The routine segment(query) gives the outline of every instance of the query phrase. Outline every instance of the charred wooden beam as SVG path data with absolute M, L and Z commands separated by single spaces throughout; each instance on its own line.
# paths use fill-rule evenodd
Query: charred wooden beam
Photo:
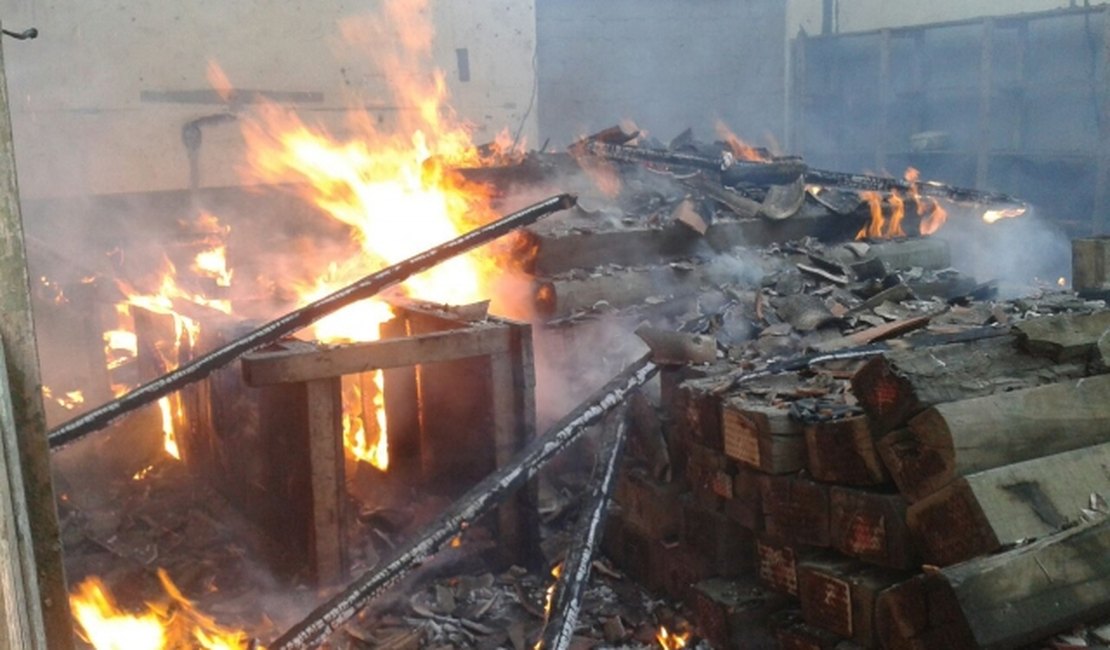
M 244 336 L 196 358 L 164 376 L 140 386 L 122 397 L 61 425 L 48 434 L 49 446 L 55 448 L 70 443 L 104 427 L 116 418 L 156 400 L 205 377 L 249 351 L 293 333 L 346 306 L 378 294 L 384 290 L 461 253 L 493 240 L 519 227 L 533 223 L 543 216 L 574 206 L 576 198 L 569 194 L 562 194 L 538 203 L 471 231 L 455 239 L 372 274 L 319 300 L 267 323 Z
M 871 417 L 877 432 L 888 431 L 904 423 L 908 418 L 933 405 L 1082 377 L 1087 373 L 1086 364 L 1057 364 L 1051 360 L 1028 355 L 1018 349 L 1012 336 L 1003 336 L 971 345 L 956 344 L 925 349 L 891 352 L 864 365 L 852 379 L 853 393 Z
M 1095 522 L 1083 524 L 1007 552 L 934 571 L 884 591 L 877 599 L 875 625 L 883 648 L 947 648 L 953 650 L 977 648 L 995 649 L 1023 647 L 1081 622 L 1095 620 L 1110 613 L 1110 601 L 1105 597 L 1110 590 L 1110 519 L 1103 518 Z
M 918 500 L 939 489 L 959 476 L 1096 444 L 1106 440 L 1110 424 L 1110 374 L 937 405 L 911 419 L 906 429 L 887 436 L 879 442 L 880 453 L 901 491 L 911 500 Z
M 572 535 L 572 546 L 568 551 L 552 599 L 551 615 L 545 628 L 539 648 L 550 650 L 567 650 L 571 645 L 582 604 L 582 597 L 588 587 L 592 564 L 604 530 L 607 515 L 625 442 L 627 428 L 626 409 L 618 409 L 609 416 L 616 419 L 612 432 L 606 440 L 598 455 L 599 464 L 595 468 L 595 476 L 591 482 L 589 498 L 582 511 Z
M 1051 534 L 1077 520 L 1082 508 L 1088 505 L 1092 496 L 1110 493 L 1110 442 L 1100 445 L 1040 458 L 964 476 L 909 507 L 906 521 L 921 542 L 924 561 L 941 566 L 958 563 L 979 555 L 996 551 L 1007 545 Z
M 628 399 L 629 395 L 657 373 L 658 367 L 645 357 L 633 363 L 541 436 L 536 438 L 510 463 L 500 468 L 467 492 L 449 507 L 444 514 L 380 564 L 380 568 L 366 573 L 342 591 L 314 610 L 270 645 L 272 650 L 287 650 L 312 647 L 356 615 L 359 610 L 464 530 L 469 524 L 493 509 L 524 484 L 550 460 L 577 439 L 586 428 L 596 423 L 608 412 Z

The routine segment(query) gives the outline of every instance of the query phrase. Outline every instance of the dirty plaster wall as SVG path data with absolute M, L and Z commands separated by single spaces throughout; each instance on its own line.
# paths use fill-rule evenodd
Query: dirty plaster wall
M 781 139 L 783 128 L 784 72 L 783 64 L 785 4 L 779 0 L 700 0 L 694 3 L 663 0 L 550 0 L 537 2 L 539 125 L 541 141 L 550 137 L 552 146 L 561 147 L 577 137 L 628 119 L 665 141 L 690 125 L 703 137 L 710 137 L 717 118 L 726 121 L 740 136 L 760 144 Z
M 217 62 L 237 88 L 285 93 L 306 119 L 342 131 L 344 114 L 356 95 L 378 123 L 386 126 L 410 106 L 400 104 L 385 91 L 384 75 L 371 64 L 372 48 L 347 45 L 340 36 L 339 22 L 374 12 L 382 3 L 327 0 L 273 4 L 259 1 L 170 3 L 148 0 L 119 3 L 68 3 L 38 0 L 0 0 L 5 27 L 19 31 L 31 25 L 41 30 L 38 40 L 19 42 L 4 38 L 21 188 L 25 198 L 179 189 L 189 186 L 189 169 L 181 128 L 195 118 L 227 112 L 228 107 L 213 95 L 205 72 L 210 60 Z M 525 115 L 534 86 L 532 59 L 535 42 L 534 3 L 530 0 L 474 0 L 464 3 L 433 0 L 430 7 L 437 30 L 434 61 L 444 71 L 458 113 L 476 125 L 476 141 L 485 141 L 506 126 L 534 139 L 535 117 Z M 229 121 L 203 126 L 199 180 L 201 186 L 237 185 L 242 143 L 237 123 Z M 466 49 L 470 80 L 460 81 L 458 49 Z

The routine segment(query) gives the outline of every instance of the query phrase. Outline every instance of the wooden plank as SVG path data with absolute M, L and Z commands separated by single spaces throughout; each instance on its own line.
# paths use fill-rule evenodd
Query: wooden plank
M 675 400 L 668 406 L 673 409 L 671 419 L 678 439 L 692 441 L 714 450 L 723 450 L 721 403 L 721 397 L 713 392 L 718 380 L 711 377 L 704 379 L 692 379 L 680 384 Z
M 877 565 L 898 569 L 912 569 L 920 564 L 918 552 L 907 523 L 907 503 L 901 495 L 870 491 L 833 485 L 830 489 L 830 539 L 832 547 L 846 555 Z
M 4 619 L 3 632 L 11 646 L 33 650 L 64 650 L 73 647 L 72 621 L 69 610 L 46 436 L 45 417 L 41 394 L 41 380 L 31 305 L 29 282 L 10 118 L 6 74 L 0 54 L 0 278 L 0 339 L 5 347 L 6 365 L 0 370 L 7 373 L 11 418 L 4 426 L 4 459 L 10 481 L 15 478 L 14 469 L 19 467 L 23 493 L 8 492 L 6 498 L 16 518 L 5 534 L 15 537 L 17 547 L 1 560 L 10 566 L 4 585 L 5 595 L 0 597 L 0 614 Z
M 1101 311 L 1083 315 L 1064 314 L 1033 319 L 1017 323 L 1014 327 L 1021 347 L 1031 354 L 1046 356 L 1058 362 L 1086 361 L 1093 352 L 1100 337 L 1110 329 L 1110 311 Z M 1104 255 L 1110 260 L 1110 240 L 1106 240 L 1108 245 Z M 1110 276 L 1106 276 L 1103 281 L 1110 283 Z
M 339 584 L 345 576 L 347 567 L 346 537 L 343 524 L 346 499 L 346 488 L 342 423 L 342 402 L 339 378 L 313 380 L 305 384 L 307 402 L 308 422 L 310 479 L 312 499 L 310 551 L 312 555 L 316 580 L 319 585 Z
M 765 535 L 761 535 L 755 539 L 757 574 L 762 584 L 775 591 L 792 596 L 797 597 L 798 592 L 797 564 L 799 552 L 794 546 Z
M 507 330 L 501 325 L 481 325 L 462 330 L 413 335 L 406 338 L 347 344 L 314 350 L 287 350 L 254 352 L 242 357 L 244 377 L 248 384 L 254 386 L 301 382 L 366 372 L 370 370 L 444 362 L 483 356 L 507 350 Z
M 911 506 L 907 514 L 908 525 L 921 542 L 925 562 L 943 566 L 966 560 L 981 554 L 993 552 L 1006 545 L 1051 534 L 1061 527 L 1076 520 L 1081 509 L 1087 506 L 1091 494 L 1107 494 L 1110 490 L 1110 442 L 1100 445 L 1040 458 L 965 476 Z
M 615 501 L 620 507 L 623 518 L 628 527 L 635 529 L 655 539 L 677 539 L 682 533 L 682 515 L 680 498 L 684 491 L 683 486 L 678 482 L 663 483 L 635 469 L 622 472 L 616 488 Z
M 880 452 L 900 490 L 912 501 L 917 501 L 938 490 L 959 476 L 1097 444 L 1108 439 L 1110 428 L 1110 374 L 938 405 L 928 409 L 911 419 L 906 430 L 890 434 L 880 441 Z
M 732 497 L 726 500 L 723 507 L 724 514 L 748 529 L 757 532 L 764 531 L 762 501 L 760 490 L 760 473 L 748 467 L 738 467 L 733 480 Z
M 865 415 L 840 419 L 805 425 L 804 429 L 809 473 L 817 479 L 826 482 L 862 486 L 883 484 L 890 479 L 880 457 L 870 421 Z
M 988 395 L 1005 391 L 1032 387 L 1085 376 L 1087 372 L 1086 364 L 1057 364 L 1048 359 L 1030 356 L 1019 350 L 1013 337 L 1001 336 L 968 343 L 959 343 L 918 350 L 893 351 L 867 361 L 852 378 L 852 392 L 870 416 L 877 432 L 886 432 L 900 426 L 912 416 L 933 405 Z
M 690 488 L 693 498 L 704 507 L 718 511 L 726 500 L 733 497 L 733 479 L 735 468 L 732 463 L 722 452 L 692 442 L 687 445 L 688 454 L 684 474 L 687 484 Z
M 752 578 L 726 579 L 711 578 L 694 585 L 692 606 L 695 623 L 699 632 L 717 648 L 743 648 L 770 647 L 774 640 L 770 631 L 766 626 L 768 616 L 785 607 L 790 600 L 784 595 L 764 588 Z
M 942 569 L 901 584 L 882 593 L 877 602 L 876 621 L 885 648 L 975 648 L 996 649 L 1022 647 L 1068 629 L 1081 622 L 1094 622 L 1110 613 L 1110 538 L 1110 520 L 1103 517 L 1009 551 Z
M 793 543 L 819 547 L 830 546 L 830 512 L 829 489 L 827 485 L 798 476 L 778 475 L 761 476 L 761 492 L 764 515 L 764 524 L 767 534 Z
M 705 508 L 690 498 L 683 500 L 683 540 L 690 550 L 699 555 L 707 562 L 716 576 L 730 578 L 750 573 L 754 563 L 754 534 L 719 512 Z
M 907 574 L 869 566 L 857 561 L 839 558 L 805 560 L 798 563 L 799 593 L 803 615 L 807 623 L 845 638 L 850 638 L 863 648 L 878 648 L 879 641 L 874 622 L 876 602 L 881 592 L 909 578 Z
M 720 409 L 721 429 L 725 454 L 734 460 L 767 473 L 782 474 L 795 472 L 805 467 L 806 453 L 803 425 L 791 418 L 787 409 L 771 407 L 734 397 L 726 399 Z

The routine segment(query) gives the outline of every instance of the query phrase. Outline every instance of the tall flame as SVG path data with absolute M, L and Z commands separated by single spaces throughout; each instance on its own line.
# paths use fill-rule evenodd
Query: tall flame
M 248 149 L 248 180 L 265 183 L 294 182 L 302 196 L 349 229 L 352 255 L 340 263 L 320 258 L 310 281 L 295 287 L 301 304 L 306 304 L 377 270 L 441 244 L 494 217 L 489 188 L 468 182 L 451 167 L 481 165 L 485 157 L 472 142 L 469 128 L 457 121 L 448 107 L 446 84 L 441 70 L 428 77 L 432 28 L 426 17 L 426 0 L 385 0 L 381 15 L 343 21 L 341 31 L 348 43 L 376 48 L 374 55 L 387 74 L 397 105 L 412 108 L 401 112 L 396 130 L 385 131 L 363 110 L 352 111 L 348 117 L 351 134 L 340 139 L 321 127 L 309 125 L 293 112 L 272 104 L 263 104 L 254 116 L 243 120 L 243 133 Z M 420 299 L 449 304 L 467 304 L 490 298 L 500 255 L 488 247 L 447 261 L 407 281 L 401 290 Z M 373 373 L 373 386 L 352 387 L 355 382 L 344 380 L 345 442 L 350 455 L 384 469 L 388 466 L 388 445 L 381 371 Z M 323 343 L 377 340 L 379 326 L 393 317 L 390 308 L 382 303 L 371 300 L 359 302 L 316 323 L 312 334 Z M 374 417 L 367 416 L 360 405 L 366 390 L 373 390 Z M 501 154 L 512 145 L 505 134 L 490 150 Z
M 766 159 L 764 155 L 756 148 L 748 144 L 734 133 L 723 121 L 719 120 L 715 123 L 715 129 L 717 134 L 728 146 L 734 156 L 739 160 L 754 161 L 762 161 Z
M 686 647 L 690 636 L 689 633 L 681 634 L 671 633 L 665 626 L 661 626 L 656 638 L 662 650 L 678 650 Z

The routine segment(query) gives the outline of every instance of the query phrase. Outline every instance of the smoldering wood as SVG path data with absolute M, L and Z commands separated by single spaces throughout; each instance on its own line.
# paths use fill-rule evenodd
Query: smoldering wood
M 868 413 L 878 431 L 888 431 L 902 424 L 912 416 L 933 405 L 1082 377 L 1087 373 L 1086 364 L 1057 364 L 1050 360 L 1031 356 L 1019 350 L 1013 336 L 994 336 L 978 342 L 888 352 L 867 362 L 851 380 L 853 393 Z
M 1106 494 L 1110 489 L 1110 443 L 1035 459 L 964 476 L 910 506 L 906 521 L 921 543 L 924 561 L 944 566 L 967 560 L 977 555 L 993 552 L 1006 545 L 1049 535 L 1078 519 L 1082 508 L 1086 507 L 1092 494 Z
M 857 347 L 880 341 L 898 337 L 913 331 L 926 327 L 937 314 L 927 314 L 898 320 L 865 329 L 842 337 L 819 343 L 813 346 L 817 351 L 830 352 Z
M 829 488 L 830 512 L 830 541 L 833 548 L 846 555 L 872 564 L 895 569 L 911 569 L 920 565 L 920 554 L 907 522 L 907 502 L 901 494 L 860 489 L 834 485 Z
M 1058 362 L 1086 361 L 1091 356 L 1101 337 L 1105 332 L 1110 331 L 1110 311 L 1101 311 L 1082 315 L 1065 314 L 1023 321 L 1014 325 L 1014 330 L 1023 349 L 1032 354 L 1046 356 Z
M 626 400 L 628 395 L 652 378 L 659 368 L 643 357 L 629 366 L 542 435 L 535 439 L 507 465 L 500 468 L 453 503 L 442 516 L 394 552 L 380 564 L 380 568 L 368 572 L 316 609 L 269 645 L 275 650 L 310 647 L 356 615 L 360 609 L 462 531 L 468 524 L 490 511 L 526 482 L 552 458 L 578 438 L 584 429 L 600 420 L 603 415 Z
M 572 534 L 572 542 L 562 566 L 562 571 L 551 600 L 551 614 L 543 633 L 540 647 L 552 650 L 566 650 L 571 645 L 582 604 L 582 598 L 589 585 L 592 565 L 603 531 L 624 448 L 627 429 L 627 409 L 619 409 L 610 416 L 615 419 L 598 454 L 598 461 L 589 489 L 589 494 Z
M 738 246 L 758 246 L 810 236 L 825 241 L 834 241 L 853 236 L 863 215 L 844 217 L 832 215 L 822 206 L 806 202 L 797 214 L 788 219 L 774 221 L 756 216 L 761 204 L 732 191 L 718 186 L 718 190 L 703 193 L 741 217 L 736 219 L 723 218 L 720 213 L 702 235 L 679 223 L 673 222 L 660 227 L 636 226 L 611 227 L 598 223 L 596 217 L 571 214 L 565 222 L 540 223 L 524 231 L 524 249 L 533 251 L 522 266 L 526 272 L 549 277 L 577 269 L 589 269 L 607 265 L 639 266 L 662 264 L 696 255 L 700 246 L 709 245 L 714 251 L 723 252 Z M 690 188 L 701 193 L 701 185 L 693 184 Z
M 868 244 L 866 253 L 859 255 L 856 248 L 845 246 L 834 248 L 827 253 L 830 258 L 849 266 L 876 261 L 881 262 L 886 270 L 908 269 L 918 267 L 928 270 L 938 270 L 948 268 L 952 265 L 950 246 L 945 240 L 931 237 L 880 242 Z
M 533 291 L 533 305 L 536 312 L 548 318 L 558 318 L 567 316 L 577 311 L 588 310 L 600 305 L 619 308 L 641 303 L 646 299 L 654 297 L 663 298 L 681 293 L 696 292 L 707 276 L 708 270 L 703 265 L 694 263 L 682 264 L 676 263 L 660 266 L 629 268 L 597 271 L 583 277 L 536 278 Z
M 895 482 L 906 497 L 916 501 L 939 489 L 959 476 L 1096 444 L 1106 440 L 1110 425 L 1110 374 L 936 405 L 913 417 L 904 429 L 884 437 L 879 444 L 880 452 Z
M 503 235 L 519 227 L 527 225 L 550 213 L 572 207 L 576 200 L 571 194 L 561 194 L 477 228 L 453 240 L 374 273 L 321 299 L 269 322 L 246 334 L 184 364 L 160 378 L 142 385 L 120 398 L 96 408 L 56 428 L 48 434 L 50 448 L 56 448 L 101 429 L 117 417 L 151 403 L 189 384 L 200 380 L 249 351 L 279 340 L 350 304 L 370 297 L 448 259 Z
M 816 479 L 826 482 L 860 486 L 877 485 L 888 481 L 889 477 L 880 457 L 875 435 L 868 416 L 862 415 L 804 425 L 805 444 L 807 456 L 807 469 Z
M 245 381 L 253 386 L 309 381 L 382 369 L 417 365 L 423 363 L 437 363 L 493 354 L 505 348 L 508 337 L 508 329 L 496 323 L 474 325 L 466 329 L 410 336 L 398 339 L 388 339 L 323 347 L 310 350 L 261 350 L 244 357 L 242 365 Z
M 651 349 L 654 362 L 660 365 L 692 363 L 707 363 L 715 361 L 717 357 L 717 346 L 715 337 L 704 334 L 681 332 L 654 327 L 644 323 L 633 332 Z
M 1080 622 L 1089 622 L 1110 614 L 1110 602 L 1104 596 L 1110 589 L 1110 519 L 1100 518 L 1005 552 L 934 571 L 887 590 L 879 596 L 876 609 L 876 625 L 885 648 L 924 648 L 943 647 L 958 650 L 975 648 L 998 649 L 1019 647 L 1067 630 Z
M 1020 209 L 1026 209 L 1025 202 L 1003 193 L 989 192 L 952 186 L 934 182 L 915 184 L 899 179 L 806 168 L 805 179 L 808 184 L 830 188 L 887 193 L 893 191 L 903 194 L 912 194 L 915 189 L 922 195 L 964 203 L 983 205 L 995 205 Z

